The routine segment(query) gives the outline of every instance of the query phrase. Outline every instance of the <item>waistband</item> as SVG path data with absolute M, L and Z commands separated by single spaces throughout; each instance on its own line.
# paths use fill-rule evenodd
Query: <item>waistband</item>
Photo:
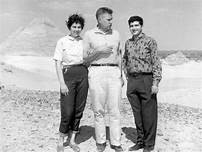
M 76 64 L 72 65 L 64 65 L 63 68 L 64 69 L 72 67 L 81 66 L 83 66 L 83 64 Z
M 91 66 L 118 66 L 118 64 L 106 63 L 102 64 L 91 64 Z
M 65 81 L 79 79 L 81 78 L 88 77 L 88 69 L 84 66 L 81 64 L 82 65 L 67 66 L 64 67 L 62 71 L 63 71 L 63 74 Z
M 145 75 L 152 75 L 152 72 L 132 72 L 134 73 L 130 73 L 127 75 L 134 77 Z

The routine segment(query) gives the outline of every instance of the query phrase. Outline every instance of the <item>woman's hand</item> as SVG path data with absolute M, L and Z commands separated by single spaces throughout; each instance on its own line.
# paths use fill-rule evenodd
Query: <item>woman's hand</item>
M 61 93 L 65 95 L 65 96 L 68 95 L 69 91 L 68 86 L 67 88 L 66 84 L 61 84 L 60 87 Z

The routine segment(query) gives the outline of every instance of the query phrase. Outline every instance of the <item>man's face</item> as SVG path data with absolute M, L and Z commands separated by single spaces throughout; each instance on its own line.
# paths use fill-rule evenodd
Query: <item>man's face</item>
M 133 36 L 135 36 L 139 35 L 142 31 L 142 27 L 138 21 L 133 21 L 135 22 L 131 22 L 129 26 L 130 31 Z
M 98 18 L 98 22 L 101 28 L 106 29 L 108 30 L 112 28 L 112 14 L 104 13 L 105 14 L 101 14 Z

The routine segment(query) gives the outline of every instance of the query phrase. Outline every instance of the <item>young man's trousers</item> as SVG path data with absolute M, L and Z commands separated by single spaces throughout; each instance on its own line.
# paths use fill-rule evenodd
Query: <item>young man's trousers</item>
M 137 131 L 137 143 L 142 144 L 149 148 L 154 147 L 155 143 L 157 124 L 157 99 L 156 94 L 152 94 L 151 92 L 152 82 L 152 74 L 144 74 L 134 77 L 135 76 L 130 76 L 128 77 L 127 90 L 127 96 L 132 108 L 135 120 L 136 127 Z

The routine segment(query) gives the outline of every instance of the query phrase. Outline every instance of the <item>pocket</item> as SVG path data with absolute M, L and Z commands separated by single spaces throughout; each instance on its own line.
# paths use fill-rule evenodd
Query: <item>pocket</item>
M 88 69 L 88 78 L 92 77 L 91 76 L 91 75 L 92 71 L 91 73 L 92 68 L 90 66 Z
M 65 68 L 64 70 L 63 68 L 63 73 L 65 76 L 66 72 L 67 74 L 68 68 Z
M 144 77 L 144 82 L 145 90 L 149 91 L 151 94 L 152 84 L 153 80 L 152 75 L 150 76 L 151 75 L 147 75 L 145 76 Z
M 121 78 L 121 69 L 120 71 L 119 67 L 115 67 L 115 69 L 113 73 L 114 77 Z

